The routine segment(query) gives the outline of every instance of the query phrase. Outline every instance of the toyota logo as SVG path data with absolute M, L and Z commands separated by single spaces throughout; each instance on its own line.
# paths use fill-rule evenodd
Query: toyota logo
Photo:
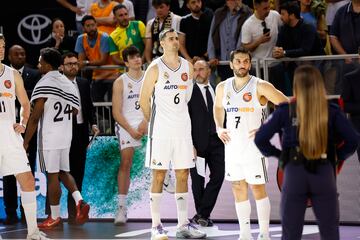
M 47 17 L 43 15 L 37 14 L 32 14 L 24 18 L 19 22 L 17 30 L 18 30 L 18 34 L 23 41 L 29 44 L 34 45 L 39 45 L 44 43 L 51 38 L 50 32 L 48 35 L 46 29 L 50 24 L 51 26 L 51 20 Z

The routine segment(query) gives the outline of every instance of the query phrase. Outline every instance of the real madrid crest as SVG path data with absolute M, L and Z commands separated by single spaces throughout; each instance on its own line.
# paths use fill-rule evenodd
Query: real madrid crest
M 251 101 L 252 97 L 252 96 L 251 92 L 248 92 L 243 95 L 243 99 L 246 103 L 247 102 Z
M 133 87 L 131 83 L 128 83 L 128 88 L 131 89 L 133 88 L 131 87 Z
M 188 76 L 186 72 L 181 74 L 181 78 L 183 81 L 187 81 L 188 80 Z
M 166 72 L 164 72 L 164 79 L 169 79 L 169 74 Z
M 4 82 L 4 86 L 8 89 L 10 89 L 12 86 L 12 84 L 10 80 L 5 80 Z

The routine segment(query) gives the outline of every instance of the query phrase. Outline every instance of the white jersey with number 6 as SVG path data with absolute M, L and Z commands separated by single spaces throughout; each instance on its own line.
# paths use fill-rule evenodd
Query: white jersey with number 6
M 154 60 L 151 65 L 155 64 L 158 68 L 158 78 L 154 88 L 152 100 L 152 108 L 149 132 L 149 136 L 155 139 L 191 139 L 191 123 L 188 111 L 188 102 L 191 96 L 193 85 L 192 79 L 189 78 L 189 65 L 188 61 L 180 57 L 179 56 L 180 63 L 178 69 L 172 69 L 168 67 L 162 59 L 162 57 Z

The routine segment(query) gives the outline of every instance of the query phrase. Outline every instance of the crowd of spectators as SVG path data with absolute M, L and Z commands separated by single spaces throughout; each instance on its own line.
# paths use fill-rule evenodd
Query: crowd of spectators
M 92 97 L 95 102 L 111 101 L 111 84 L 124 71 L 125 67 L 122 57 L 122 50 L 133 44 L 140 49 L 144 63 L 149 64 L 155 58 L 161 56 L 162 52 L 158 37 L 161 31 L 168 28 L 173 28 L 179 32 L 180 48 L 180 55 L 193 63 L 199 59 L 207 60 L 212 69 L 211 80 L 214 85 L 233 75 L 228 63 L 230 52 L 241 46 L 251 51 L 254 61 L 260 61 L 260 77 L 264 77 L 263 72 L 263 59 L 272 57 L 280 60 L 269 66 L 269 80 L 286 95 L 292 95 L 292 78 L 294 69 L 301 63 L 294 61 L 282 61 L 281 58 L 296 58 L 304 56 L 313 56 L 337 54 L 358 54 L 360 43 L 360 0 L 217 0 L 98 0 L 77 0 L 75 6 L 69 0 L 56 0 L 63 6 L 76 14 L 76 26 L 77 36 L 69 36 L 62 20 L 58 18 L 53 20 L 52 37 L 45 45 L 57 48 L 61 53 L 74 52 L 79 55 L 80 69 L 89 66 L 120 65 L 117 70 L 99 70 L 81 71 L 92 82 Z M 358 62 L 347 58 L 345 60 L 329 61 L 313 61 L 320 69 L 328 85 L 329 94 L 341 94 L 343 75 L 357 68 Z M 251 72 L 255 75 L 255 63 Z

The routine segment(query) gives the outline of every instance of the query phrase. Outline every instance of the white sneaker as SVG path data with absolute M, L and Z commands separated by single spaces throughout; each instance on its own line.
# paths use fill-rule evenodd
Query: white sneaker
M 271 239 L 269 235 L 270 234 L 260 233 L 257 238 L 257 240 L 271 240 Z
M 176 232 L 176 238 L 195 239 L 207 238 L 206 237 L 206 233 L 203 232 L 197 229 L 193 224 L 189 223 L 188 223 L 179 227 Z
M 163 227 L 160 223 L 157 227 L 153 227 L 151 231 L 151 240 L 168 240 L 167 231 L 163 229 Z
M 27 238 L 25 239 L 30 240 L 47 240 L 51 238 L 47 238 L 47 235 L 45 233 L 38 230 L 31 235 L 27 235 Z
M 122 225 L 126 223 L 128 218 L 127 217 L 127 208 L 123 206 L 120 206 L 118 209 L 117 213 L 114 220 L 114 224 L 118 226 L 118 225 Z
M 172 194 L 175 193 L 175 179 L 172 175 L 172 170 L 168 170 L 165 176 L 165 177 L 163 185 L 163 189 L 167 192 Z

